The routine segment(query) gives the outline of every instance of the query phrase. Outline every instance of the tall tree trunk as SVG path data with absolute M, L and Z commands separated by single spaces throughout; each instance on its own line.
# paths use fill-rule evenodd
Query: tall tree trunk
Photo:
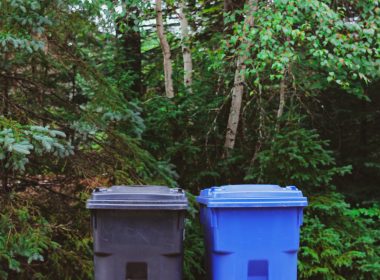
M 280 128 L 280 120 L 283 114 L 285 105 L 286 84 L 286 71 L 284 71 L 283 76 L 280 83 L 280 91 L 279 105 L 277 113 L 277 117 L 276 130 L 278 132 Z
M 251 160 L 250 167 L 254 166 L 255 162 L 262 147 L 264 140 L 264 123 L 265 111 L 263 103 L 262 92 L 262 86 L 260 83 L 258 86 L 257 102 L 258 112 L 258 123 L 259 121 L 258 130 L 258 139 L 256 143 L 254 154 Z M 260 79 L 258 73 L 256 78 Z
M 192 58 L 190 48 L 189 28 L 188 21 L 186 17 L 185 10 L 186 5 L 184 0 L 182 0 L 179 4 L 179 14 L 181 30 L 182 44 L 182 49 L 184 69 L 184 85 L 187 90 L 191 93 L 192 91 L 192 70 L 193 72 Z
M 163 61 L 165 80 L 165 89 L 166 95 L 169 99 L 174 97 L 174 93 L 172 75 L 172 66 L 170 46 L 169 45 L 166 37 L 164 31 L 163 19 L 162 10 L 162 1 L 160 0 L 156 0 L 156 24 L 158 37 L 159 39 L 163 54 Z
M 5 116 L 3 117 L 8 117 L 9 115 L 9 83 L 8 78 L 4 77 L 3 80 L 3 87 L 2 102 L 2 106 L 1 115 Z
M 367 148 L 368 142 L 368 123 L 367 106 L 367 102 L 369 102 L 365 100 L 361 100 L 360 124 L 360 128 L 359 132 L 360 134 L 359 143 L 359 147 L 361 147 L 360 151 L 365 158 L 368 154 L 368 150 Z
M 10 113 L 9 95 L 10 87 L 11 87 L 8 78 L 6 77 L 5 76 L 11 76 L 6 72 L 4 77 L 2 79 L 0 84 L 0 88 L 2 88 L 2 95 L 0 117 L 2 116 L 6 118 L 7 117 L 9 117 Z M 5 152 L 6 156 L 0 162 L 0 175 L 2 187 L 5 192 L 9 192 L 10 190 L 8 183 L 9 170 L 6 166 L 9 159 L 6 152 Z M 7 51 L 3 56 L 4 63 L 7 64 L 9 60 L 10 55 Z M 4 128 L 5 127 L 0 126 L 0 130 Z
M 133 16 L 138 17 L 140 12 L 138 7 L 134 4 L 129 4 L 129 1 L 123 1 L 123 9 L 125 9 L 126 13 L 125 17 L 121 17 L 116 20 L 116 33 L 120 41 L 121 45 L 120 60 L 120 64 L 123 70 L 127 72 L 132 73 L 132 84 L 129 89 L 136 94 L 142 94 L 143 90 L 142 79 L 142 67 L 141 60 L 142 62 L 141 43 L 141 37 L 138 25 L 136 23 Z M 129 92 L 124 92 L 126 98 Z
M 246 47 L 242 52 L 242 54 L 238 55 L 236 69 L 234 79 L 234 84 L 232 92 L 232 98 L 229 116 L 228 120 L 227 129 L 224 147 L 227 149 L 233 149 L 235 145 L 236 138 L 240 115 L 244 85 L 245 80 L 244 71 L 246 67 L 244 63 L 247 58 L 246 52 L 249 50 L 250 42 L 243 38 L 243 43 Z M 248 13 L 246 16 L 244 23 L 244 34 L 249 33 L 249 28 L 253 26 L 254 22 L 253 14 L 257 7 L 257 0 L 248 0 Z

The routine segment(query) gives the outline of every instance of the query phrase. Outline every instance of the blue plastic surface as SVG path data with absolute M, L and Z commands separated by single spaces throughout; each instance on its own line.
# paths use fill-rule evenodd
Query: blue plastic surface
M 227 185 L 225 186 L 208 188 L 201 191 L 200 195 L 197 199 L 198 202 L 207 206 L 208 207 L 278 207 L 301 206 L 307 206 L 307 200 L 295 186 L 290 186 L 283 188 L 276 185 Z
M 297 279 L 297 253 L 299 246 L 299 233 L 303 217 L 303 209 L 307 204 L 307 200 L 295 186 L 283 188 L 275 185 L 228 185 L 230 186 L 214 187 L 203 190 L 197 200 L 201 206 L 201 220 L 205 233 L 208 268 L 208 279 L 217 280 L 293 280 Z

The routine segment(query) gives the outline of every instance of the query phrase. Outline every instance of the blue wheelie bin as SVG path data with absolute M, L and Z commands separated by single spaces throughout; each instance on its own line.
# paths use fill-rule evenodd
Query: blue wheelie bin
M 283 187 L 272 185 L 227 185 L 219 187 L 213 187 L 202 190 L 197 199 L 201 206 L 200 214 L 205 234 L 205 239 L 207 254 L 208 279 L 217 280 L 297 280 L 297 253 L 299 246 L 299 233 L 303 218 L 303 209 L 307 204 L 307 200 L 295 186 Z

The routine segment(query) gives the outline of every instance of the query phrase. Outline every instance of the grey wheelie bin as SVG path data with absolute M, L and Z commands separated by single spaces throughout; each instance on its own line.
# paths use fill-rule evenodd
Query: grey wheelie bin
M 94 256 L 95 280 L 182 280 L 183 243 L 184 231 L 184 219 L 187 208 L 187 200 L 183 189 L 173 189 L 163 186 L 115 186 L 108 188 L 95 189 L 87 203 L 87 207 L 91 210 L 94 244 Z

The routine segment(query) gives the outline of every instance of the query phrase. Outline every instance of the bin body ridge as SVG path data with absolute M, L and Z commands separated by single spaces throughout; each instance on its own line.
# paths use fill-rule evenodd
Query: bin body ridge
M 303 214 L 303 208 L 307 203 L 301 192 L 294 187 L 283 188 L 271 185 L 235 185 L 203 190 L 197 200 L 201 206 L 201 221 L 205 234 L 208 274 L 208 279 L 217 280 L 293 280 L 297 279 L 297 253 L 299 246 L 299 235 Z
M 182 280 L 184 221 L 185 212 L 187 207 L 187 201 L 184 193 L 180 190 L 163 187 L 144 187 L 116 186 L 93 194 L 92 198 L 88 201 L 87 206 L 91 211 L 93 229 L 95 280 L 126 280 L 158 280 L 162 279 L 175 280 Z

